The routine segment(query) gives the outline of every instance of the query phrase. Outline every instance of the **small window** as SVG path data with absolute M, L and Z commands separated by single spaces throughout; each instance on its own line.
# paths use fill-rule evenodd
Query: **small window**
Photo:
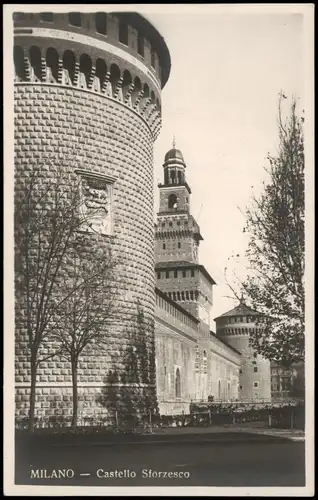
M 181 381 L 180 370 L 178 367 L 176 370 L 175 388 L 175 392 L 176 398 L 180 399 L 181 397 Z
M 166 245 L 167 244 L 163 243 L 163 249 L 166 249 Z
M 191 273 L 191 277 L 194 277 L 195 276 L 195 272 L 192 268 Z
M 162 227 L 165 227 L 165 222 L 162 222 Z
M 137 45 L 137 50 L 138 54 L 144 57 L 144 39 L 138 32 Z
M 155 53 L 153 49 L 151 49 L 151 65 L 154 69 L 155 67 Z
M 242 386 L 240 386 L 240 390 L 242 390 Z
M 257 356 L 257 352 L 254 352 L 253 355 L 254 358 L 258 357 Z
M 173 224 L 170 220 L 169 225 L 170 226 L 174 225 Z
M 169 278 L 169 271 L 166 271 L 166 278 Z
M 160 279 L 161 277 L 161 273 L 159 272 L 157 272 L 157 278 Z
M 256 361 L 252 361 L 252 363 L 254 366 L 257 362 Z
M 107 33 L 107 16 L 105 13 L 101 12 L 97 12 L 95 15 L 95 22 L 96 32 L 101 34 L 106 35 Z
M 187 277 L 186 276 L 186 271 L 184 270 L 183 269 L 182 274 L 183 278 Z
M 124 44 L 128 46 L 128 27 L 127 23 L 122 20 L 120 20 L 119 23 L 119 41 Z
M 242 374 L 242 370 L 240 368 L 239 373 Z
M 18 12 L 14 12 L 13 15 L 13 21 L 16 22 L 22 21 L 26 20 L 26 14 L 24 13 Z
M 255 373 L 258 372 L 258 368 L 256 367 L 254 367 L 254 371 Z
M 40 13 L 40 19 L 45 22 L 53 22 L 53 13 L 51 12 L 42 12 L 44 13 Z
M 178 247 L 180 250 L 181 246 L 181 243 L 179 241 L 178 243 Z
M 174 272 L 174 278 L 177 278 L 178 276 L 178 272 L 176 269 Z
M 180 221 L 177 221 L 177 225 L 180 225 Z
M 253 388 L 258 388 L 258 382 L 254 382 L 253 386 L 255 387 Z
M 81 13 L 77 12 L 73 12 L 69 13 L 69 24 L 73 25 L 74 26 L 80 27 L 82 23 L 81 17 Z

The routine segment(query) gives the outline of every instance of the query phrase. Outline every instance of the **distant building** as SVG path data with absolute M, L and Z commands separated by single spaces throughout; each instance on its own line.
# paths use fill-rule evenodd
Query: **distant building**
M 256 328 L 263 328 L 255 322 L 259 314 L 247 306 L 241 301 L 239 305 L 215 319 L 216 325 L 216 335 L 220 338 L 226 340 L 227 343 L 239 351 L 242 355 L 242 359 L 239 376 L 239 398 L 242 400 L 264 400 L 269 401 L 271 398 L 271 373 L 270 362 L 254 350 L 250 343 L 250 337 Z
M 216 283 L 204 266 L 199 263 L 199 245 L 203 238 L 198 224 L 190 211 L 191 190 L 186 180 L 186 164 L 180 150 L 176 149 L 174 144 L 172 149 L 167 152 L 163 163 L 164 175 L 164 184 L 159 184 L 160 196 L 160 204 L 155 227 L 156 289 L 155 333 L 157 376 L 157 394 L 161 413 L 176 413 L 189 410 L 190 401 L 207 401 L 209 396 L 213 396 L 214 400 L 230 401 L 238 398 L 239 382 L 239 372 L 241 364 L 241 356 L 240 352 L 210 331 L 211 310 L 213 302 L 213 287 Z
M 288 367 L 282 365 L 274 361 L 271 365 L 271 385 L 272 399 L 281 400 L 295 398 L 303 398 L 305 393 L 305 384 L 304 363 L 302 362 L 295 363 Z

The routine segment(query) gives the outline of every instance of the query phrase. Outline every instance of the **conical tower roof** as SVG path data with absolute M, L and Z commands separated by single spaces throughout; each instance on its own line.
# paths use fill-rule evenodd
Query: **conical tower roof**
M 249 307 L 242 301 L 240 301 L 240 303 L 234 308 L 226 312 L 214 319 L 215 321 L 219 319 L 220 318 L 226 317 L 230 317 L 242 315 L 251 316 L 251 315 L 256 316 L 260 315 L 259 314 L 258 312 L 254 310 Z

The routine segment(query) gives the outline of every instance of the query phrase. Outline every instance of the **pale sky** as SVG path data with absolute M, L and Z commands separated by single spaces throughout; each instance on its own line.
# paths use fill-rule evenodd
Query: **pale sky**
M 167 5 L 151 4 L 104 4 L 108 11 L 137 11 L 154 24 L 164 38 L 170 51 L 172 65 L 169 79 L 162 93 L 162 104 L 163 112 L 161 133 L 155 144 L 155 212 L 158 208 L 159 189 L 156 184 L 164 179 L 162 165 L 165 153 L 172 147 L 172 138 L 176 135 L 176 147 L 182 151 L 187 167 L 186 176 L 192 191 L 190 208 L 192 213 L 198 220 L 203 238 L 199 251 L 200 263 L 204 265 L 217 283 L 214 287 L 214 303 L 211 318 L 216 317 L 234 306 L 236 302 L 224 297 L 230 294 L 224 279 L 224 269 L 231 254 L 243 253 L 246 246 L 246 237 L 242 231 L 244 218 L 238 207 L 244 210 L 254 192 L 260 189 L 268 152 L 274 153 L 277 145 L 277 129 L 276 122 L 278 95 L 281 88 L 288 97 L 295 95 L 303 99 L 304 89 L 304 43 L 303 16 L 304 4 L 251 5 L 247 4 L 216 5 L 204 4 L 171 4 Z M 76 5 L 77 10 L 88 11 L 101 10 L 101 4 Z M 58 11 L 69 11 L 69 5 L 58 4 Z M 32 11 L 36 6 L 23 4 L 23 11 Z M 41 10 L 52 10 L 52 5 L 43 6 Z
M 260 189 L 264 174 L 263 167 L 267 165 L 266 156 L 268 152 L 274 153 L 277 145 L 277 128 L 276 123 L 278 94 L 281 89 L 290 97 L 294 95 L 302 98 L 303 88 L 303 65 L 302 16 L 298 14 L 215 14 L 212 8 L 209 14 L 188 14 L 180 12 L 176 14 L 148 14 L 148 19 L 152 21 L 165 39 L 170 51 L 172 64 L 170 77 L 162 93 L 163 117 L 162 129 L 155 146 L 155 183 L 163 180 L 162 162 L 165 154 L 172 146 L 172 138 L 176 135 L 176 147 L 182 151 L 187 167 L 187 180 L 192 190 L 191 201 L 191 212 L 198 220 L 204 240 L 200 246 L 200 263 L 205 266 L 217 283 L 214 289 L 213 319 L 237 304 L 224 296 L 230 294 L 224 279 L 224 269 L 231 254 L 245 252 L 246 238 L 243 232 L 244 218 L 238 207 L 244 210 L 253 193 Z M 156 212 L 158 207 L 158 188 L 156 188 Z

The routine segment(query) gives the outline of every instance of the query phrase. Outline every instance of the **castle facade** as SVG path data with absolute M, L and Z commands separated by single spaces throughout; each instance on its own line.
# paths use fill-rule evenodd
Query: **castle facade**
M 186 165 L 182 153 L 173 146 L 164 159 L 164 182 L 160 186 L 160 207 L 154 232 L 153 145 L 161 128 L 161 92 L 168 81 L 171 63 L 167 45 L 154 26 L 141 15 L 129 13 L 39 13 L 15 13 L 14 25 L 15 201 L 19 200 L 32 176 L 32 167 L 37 166 L 38 180 L 49 185 L 53 178 L 49 163 L 63 170 L 71 185 L 80 181 L 85 192 L 97 194 L 105 203 L 103 222 L 93 222 L 81 240 L 81 253 L 91 260 L 99 248 L 110 248 L 118 258 L 118 302 L 112 321 L 107 354 L 98 348 L 81 356 L 78 372 L 79 401 L 82 416 L 98 411 L 107 413 L 107 406 L 100 406 L 100 395 L 109 384 L 113 391 L 127 389 L 125 401 L 138 392 L 138 398 L 148 401 L 157 397 L 161 413 L 188 411 L 191 400 L 205 400 L 210 396 L 220 400 L 240 399 L 240 372 L 242 361 L 247 356 L 242 335 L 234 339 L 217 329 L 216 335 L 210 331 L 210 325 L 214 280 L 199 260 L 200 229 L 190 211 L 191 190 L 186 181 Z M 36 411 L 38 416 L 70 415 L 72 408 L 72 377 L 69 363 L 57 356 L 38 364 L 36 378 Z M 28 415 L 31 376 L 25 300 L 17 295 L 15 317 L 16 414 L 22 416 Z M 126 370 L 125 352 L 134 348 L 135 325 L 130 319 L 141 311 L 145 327 L 145 342 L 150 370 L 149 377 L 132 382 L 123 377 L 111 382 L 106 378 L 110 370 L 121 373 Z M 251 394 L 260 398 L 268 397 L 267 388 L 261 386 Z

